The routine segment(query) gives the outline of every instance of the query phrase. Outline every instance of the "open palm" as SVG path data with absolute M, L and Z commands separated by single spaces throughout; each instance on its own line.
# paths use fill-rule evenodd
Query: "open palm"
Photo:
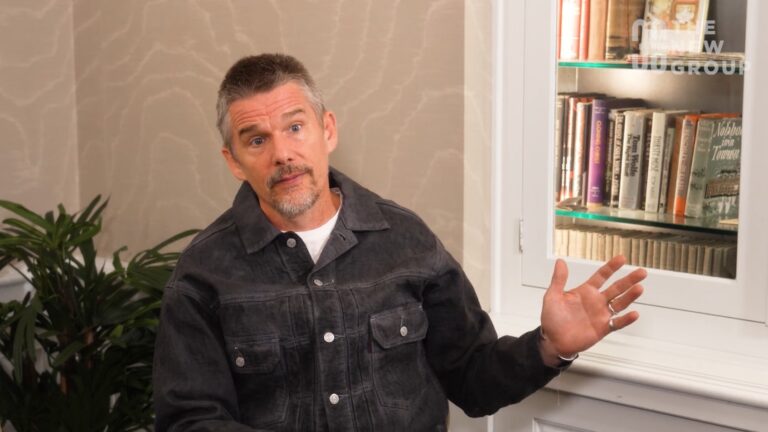
M 541 317 L 542 331 L 558 352 L 567 355 L 584 351 L 591 347 L 612 331 L 626 327 L 638 319 L 639 315 L 636 311 L 614 316 L 609 306 L 618 314 L 628 308 L 642 293 L 643 288 L 639 283 L 648 275 L 644 269 L 637 269 L 614 282 L 606 288 L 601 290 L 606 281 L 625 264 L 625 257 L 617 256 L 607 262 L 585 282 L 575 288 L 565 291 L 568 274 L 567 264 L 561 259 L 556 261 L 551 284 L 545 294 Z M 612 329 L 608 320 L 612 320 Z

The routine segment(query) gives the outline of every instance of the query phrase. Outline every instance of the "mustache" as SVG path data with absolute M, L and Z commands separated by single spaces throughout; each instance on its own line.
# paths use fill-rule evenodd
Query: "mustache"
M 285 177 L 297 174 L 310 174 L 310 176 L 313 176 L 313 169 L 306 165 L 283 165 L 278 168 L 267 180 L 267 187 L 271 189 L 271 188 Z

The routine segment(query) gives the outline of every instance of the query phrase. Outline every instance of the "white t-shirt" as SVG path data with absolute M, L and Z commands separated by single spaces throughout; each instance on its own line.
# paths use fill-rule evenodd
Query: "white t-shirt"
M 336 190 L 332 190 L 339 195 L 340 199 L 339 207 L 334 215 L 329 220 L 319 227 L 311 230 L 296 232 L 305 244 L 314 262 L 316 263 L 324 248 L 337 221 L 343 201 L 340 191 Z

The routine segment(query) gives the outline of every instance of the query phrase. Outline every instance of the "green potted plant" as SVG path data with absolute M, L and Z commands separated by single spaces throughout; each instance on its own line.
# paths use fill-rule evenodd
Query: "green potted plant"
M 177 234 L 154 247 L 138 253 L 126 262 L 119 256 L 126 248 L 121 248 L 112 254 L 111 263 L 98 257 L 93 239 L 102 229 L 102 214 L 107 202 L 96 196 L 80 213 L 70 214 L 59 204 L 58 211 L 39 215 L 16 203 L 0 200 L 0 207 L 13 214 L 0 225 L 0 271 L 7 266 L 13 266 L 34 289 L 21 300 L 0 303 L 0 427 L 9 423 L 18 431 L 129 431 L 149 428 L 153 418 L 151 395 L 151 368 L 162 290 L 179 256 L 177 252 L 163 251 L 167 246 L 196 232 L 192 230 Z

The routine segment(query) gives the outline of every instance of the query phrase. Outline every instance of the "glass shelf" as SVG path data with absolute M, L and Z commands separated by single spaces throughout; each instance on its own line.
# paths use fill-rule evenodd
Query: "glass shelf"
M 558 62 L 558 67 L 592 69 L 616 69 L 645 71 L 670 72 L 674 74 L 697 75 L 744 75 L 744 59 L 738 60 L 735 59 L 718 61 L 712 60 L 697 60 L 635 61 L 579 61 L 571 60 Z
M 559 208 L 555 210 L 556 216 L 568 217 L 578 219 L 593 220 L 645 226 L 711 234 L 734 236 L 738 235 L 738 225 L 723 224 L 716 220 L 701 218 L 689 218 L 663 213 L 650 213 L 639 210 L 627 210 L 604 207 L 596 210 L 575 210 Z

